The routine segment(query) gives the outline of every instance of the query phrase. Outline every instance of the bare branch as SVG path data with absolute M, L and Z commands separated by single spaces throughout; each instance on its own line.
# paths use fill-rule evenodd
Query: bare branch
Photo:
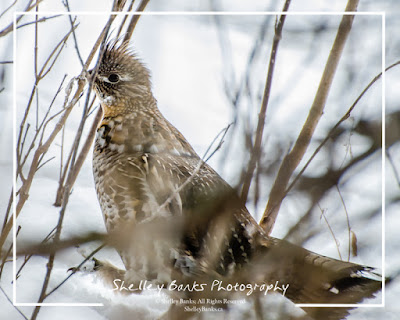
M 73 38 L 77 55 L 82 67 L 83 67 L 84 63 L 82 58 L 80 52 L 78 44 L 76 34 L 74 29 L 73 34 Z M 68 0 L 64 0 L 63 2 L 65 7 L 66 7 L 68 12 L 70 12 L 70 8 Z M 72 16 L 70 15 L 68 15 L 69 21 L 70 21 L 71 27 L 73 27 L 75 22 L 72 20 Z
M 334 76 L 345 44 L 351 29 L 354 15 L 344 15 L 339 26 L 337 34 L 331 50 L 313 103 L 310 109 L 309 114 L 305 122 L 296 142 L 291 151 L 287 154 L 283 160 L 270 193 L 270 197 L 262 218 L 260 224 L 267 234 L 270 234 L 274 225 L 282 202 L 285 196 L 285 192 L 289 181 L 294 171 L 297 167 L 304 155 L 307 149 L 319 120 L 322 115 Z M 359 0 L 349 0 L 346 7 L 346 11 L 356 11 Z
M 92 123 L 89 133 L 76 161 L 75 160 L 74 165 L 69 175 L 66 185 L 73 186 L 84 162 L 88 154 L 93 143 L 96 131 L 97 128 L 102 116 L 102 112 L 101 108 L 99 108 Z
M 63 16 L 60 14 L 57 15 L 50 16 L 48 17 L 44 17 L 40 19 L 38 19 L 34 21 L 28 22 L 24 24 L 20 24 L 15 28 L 18 29 L 34 24 L 48 21 L 48 20 Z
M 362 92 L 353 103 L 345 114 L 335 125 L 330 131 L 324 140 L 320 144 L 303 167 L 290 184 L 285 191 L 282 200 L 289 193 L 300 178 L 309 165 L 325 144 L 334 136 L 335 132 L 340 125 L 349 118 L 352 112 L 358 103 L 365 94 L 372 86 L 375 82 L 381 78 L 383 72 L 381 72 L 370 81 L 370 82 Z M 340 177 L 343 173 L 356 163 L 370 155 L 375 151 L 377 147 L 375 142 L 368 151 L 355 158 L 346 166 L 344 168 L 334 172 L 335 177 Z M 398 65 L 400 65 L 400 61 L 397 61 L 384 70 L 387 71 Z
M 35 56 L 35 82 L 26 108 L 20 125 L 17 143 L 17 164 L 20 165 L 21 163 L 21 158 L 23 150 L 22 149 L 23 145 L 21 144 L 22 132 L 24 131 L 24 127 L 28 117 L 33 99 L 35 95 L 39 82 L 47 75 L 56 61 L 70 34 L 71 34 L 72 30 L 70 30 L 59 42 L 52 51 L 44 63 L 40 71 L 37 71 L 36 62 L 36 53 Z M 56 54 L 50 67 L 46 71 L 46 68 L 52 58 L 54 54 Z M 57 54 L 56 52 L 61 47 L 60 51 Z M 82 88 L 83 90 L 83 85 Z
M 128 15 L 126 15 L 128 14 L 124 15 L 123 19 L 120 25 L 117 33 L 116 38 L 120 38 L 119 37 L 126 22 L 127 21 Z M 130 12 L 132 10 L 135 0 L 131 0 L 130 4 L 127 10 L 127 12 Z
M 48 138 L 44 144 L 40 144 L 37 148 L 33 156 L 27 177 L 23 183 L 19 191 L 19 198 L 16 207 L 16 216 L 18 216 L 21 210 L 29 196 L 29 191 L 41 159 L 42 155 L 45 154 L 64 125 L 66 120 L 71 112 L 73 107 L 78 100 L 81 92 L 86 82 L 82 79 L 78 81 L 78 88 L 73 98 L 65 109 L 65 112 L 56 125 L 53 131 Z M 4 228 L 0 237 L 0 248 L 2 247 L 8 235 L 11 230 L 13 223 L 13 217 L 10 218 Z M 22 127 L 27 115 L 26 111 L 21 126 Z M 18 151 L 17 153 L 17 161 L 18 159 Z
M 17 169 L 22 181 L 26 180 L 22 176 L 22 170 L 31 152 L 35 146 L 38 137 L 41 132 L 42 134 L 39 140 L 39 144 L 42 144 L 43 139 L 43 135 L 45 131 L 47 124 L 64 111 L 63 109 L 53 115 L 48 119 L 51 110 L 57 97 L 61 91 L 64 82 L 66 77 L 65 74 L 55 95 L 54 96 L 40 124 L 37 128 L 34 136 L 28 150 L 25 155 L 21 162 L 17 162 Z M 27 133 L 30 126 L 28 122 L 26 131 L 22 142 L 21 151 L 23 150 Z
M 71 189 L 90 147 L 92 141 L 96 130 L 98 121 L 101 116 L 101 110 L 98 112 L 92 125 L 91 131 L 79 156 L 77 158 L 79 144 L 83 130 L 83 127 L 88 115 L 91 90 L 93 84 L 92 77 L 89 81 L 89 89 L 86 98 L 81 122 L 79 126 L 71 152 L 72 155 L 67 179 L 64 187 L 62 199 L 62 204 L 54 238 L 54 245 L 57 247 L 60 243 L 60 236 L 62 227 Z M 88 66 L 96 50 L 100 45 L 100 52 L 96 66 L 93 72 L 94 76 L 97 72 L 98 66 L 105 50 L 105 45 L 112 22 L 116 19 L 116 14 L 111 14 L 108 21 L 91 52 L 88 59 L 85 64 L 81 75 L 78 79 L 83 81 L 82 77 L 86 72 Z M 46 274 L 38 301 L 40 304 L 48 296 L 47 291 L 56 255 L 56 251 L 50 253 L 47 265 L 47 270 Z M 125 4 L 125 0 L 114 0 L 112 8 L 113 11 L 121 11 Z M 40 310 L 40 306 L 37 306 L 34 310 L 32 314 L 31 320 L 35 320 Z M 79 94 L 83 91 L 78 86 Z
M 76 91 L 75 95 L 70 104 L 70 106 L 64 114 L 71 112 L 73 106 L 77 101 L 80 96 L 86 81 L 83 79 L 83 75 L 93 56 L 96 48 L 97 50 L 97 44 L 102 46 L 101 47 L 104 51 L 104 44 L 111 25 L 115 18 L 115 15 L 111 15 L 106 25 L 98 39 L 88 59 L 85 64 L 85 68 L 82 72 L 81 77 L 78 78 L 78 87 Z M 64 191 L 62 206 L 60 212 L 55 235 L 54 239 L 54 243 L 57 245 L 60 240 L 62 226 L 64 219 L 66 208 L 69 198 L 70 192 L 72 185 L 66 184 Z M 49 259 L 47 265 L 47 269 L 45 277 L 39 298 L 38 303 L 43 302 L 47 295 L 46 294 L 50 279 L 54 263 L 56 253 L 54 252 L 49 255 Z M 40 310 L 40 306 L 36 306 L 32 314 L 31 320 L 35 320 Z M 90 92 L 88 94 L 85 105 L 84 116 L 85 118 L 89 99 Z M 75 139 L 74 146 L 74 152 L 75 154 L 78 147 L 79 140 Z M 80 131 L 83 127 L 82 121 L 80 125 Z M 61 130 L 62 126 L 60 126 L 57 133 Z M 101 52 L 100 56 L 103 54 Z
M 261 155 L 261 147 L 265 123 L 266 112 L 270 96 L 271 88 L 277 53 L 282 34 L 283 26 L 286 18 L 286 14 L 282 14 L 275 26 L 275 31 L 270 56 L 267 76 L 261 108 L 259 114 L 255 140 L 248 165 L 247 171 L 245 172 L 241 194 L 241 202 L 246 203 L 254 171 Z M 290 0 L 286 0 L 282 11 L 285 12 L 289 10 Z
M 133 32 L 140 17 L 140 13 L 139 15 L 138 12 L 143 12 L 149 2 L 149 0 L 142 0 L 136 11 L 137 13 L 138 14 L 132 15 L 131 20 L 124 37 L 123 40 L 123 42 L 128 42 L 132 36 Z

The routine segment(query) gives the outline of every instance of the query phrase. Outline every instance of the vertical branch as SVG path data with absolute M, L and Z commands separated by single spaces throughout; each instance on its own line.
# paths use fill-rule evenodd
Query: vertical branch
M 83 147 L 78 157 L 76 163 L 75 160 L 76 152 L 71 152 L 62 177 L 60 178 L 60 182 L 59 187 L 57 193 L 55 204 L 57 206 L 61 205 L 63 196 L 65 189 L 66 185 L 72 186 L 74 183 L 80 170 L 93 142 L 96 130 L 98 124 L 101 119 L 102 113 L 101 109 L 99 109 L 93 121 L 92 126 L 87 137 Z M 134 29 L 141 15 L 133 15 L 131 21 L 126 34 L 123 41 L 128 41 L 132 35 Z M 150 0 L 143 0 L 136 11 L 143 11 L 149 1 Z M 69 170 L 73 173 L 69 175 L 69 176 L 67 181 L 64 186 L 65 177 L 69 164 L 70 164 Z M 82 128 L 80 126 L 78 133 L 76 137 L 80 137 Z M 130 10 L 133 5 L 134 1 L 132 1 L 129 7 Z M 125 21 L 125 20 L 121 23 L 121 28 Z M 120 6 L 117 8 L 122 9 L 122 7 Z
M 65 184 L 65 187 L 63 196 L 62 205 L 60 212 L 55 234 L 54 239 L 54 245 L 56 246 L 60 239 L 61 234 L 62 226 L 64 219 L 65 213 L 69 198 L 70 192 L 72 185 Z M 50 281 L 50 278 L 54 264 L 56 253 L 52 252 L 49 256 L 48 263 L 46 264 L 47 270 L 38 301 L 38 303 L 42 303 L 47 296 L 46 292 Z M 98 39 L 88 59 L 85 64 L 83 72 L 84 72 L 93 57 L 94 53 L 102 42 L 101 48 L 104 48 L 104 43 L 112 23 L 116 17 L 115 15 L 111 15 L 106 25 Z M 32 314 L 31 319 L 32 320 L 36 319 L 41 307 L 40 306 L 36 306 Z M 86 101 L 84 110 L 87 111 L 89 100 L 89 92 Z M 76 139 L 74 143 L 75 153 L 78 147 L 79 140 Z M 81 93 L 85 82 L 84 82 L 82 78 L 82 89 L 77 88 L 77 92 Z M 84 111 L 84 117 L 86 117 L 86 113 Z M 68 176 L 67 181 L 71 179 Z M 72 174 L 70 170 L 69 176 Z
M 75 30 L 73 32 L 73 38 L 77 55 L 82 67 L 83 67 L 84 63 L 82 58 L 80 52 L 76 35 Z M 63 3 L 66 8 L 68 12 L 70 12 L 70 8 L 68 0 L 64 0 L 64 2 Z M 71 15 L 68 15 L 68 18 L 70 22 L 72 28 L 74 26 L 74 22 Z
M 128 17 L 128 16 L 129 15 L 125 14 L 122 21 L 120 25 L 117 33 L 116 38 L 120 38 L 119 37 L 125 24 Z M 132 10 L 135 0 L 131 0 L 131 1 L 128 7 L 127 12 L 130 12 Z
M 351 29 L 354 15 L 344 15 L 339 26 L 338 31 L 322 75 L 316 95 L 306 120 L 294 146 L 291 151 L 287 154 L 283 160 L 270 193 L 269 200 L 260 223 L 267 234 L 271 233 L 281 205 L 285 195 L 286 188 L 293 173 L 297 167 L 305 153 L 313 135 L 315 129 L 323 112 L 325 105 L 333 79 L 336 70 L 345 44 Z M 349 0 L 346 7 L 346 11 L 356 11 L 359 0 Z
M 244 204 L 247 199 L 251 183 L 256 166 L 260 159 L 261 155 L 261 147 L 263 134 L 264 130 L 266 113 L 269 100 L 276 59 L 277 52 L 282 35 L 283 26 L 286 18 L 286 14 L 282 14 L 275 26 L 275 32 L 269 60 L 269 64 L 265 88 L 257 125 L 255 141 L 253 147 L 247 169 L 244 175 L 243 184 L 241 192 L 241 200 Z M 290 4 L 290 0 L 286 0 L 282 11 L 287 12 Z
M 85 84 L 83 80 L 80 80 L 77 91 L 71 101 L 67 105 L 67 101 L 65 101 L 65 107 L 63 115 L 55 126 L 54 130 L 53 130 L 44 144 L 41 138 L 38 144 L 39 144 L 33 155 L 27 177 L 23 179 L 21 188 L 17 191 L 18 195 L 18 201 L 16 205 L 15 214 L 17 218 L 29 196 L 29 191 L 33 181 L 33 179 L 40 164 L 42 157 L 47 151 L 57 135 L 65 123 L 73 107 L 78 100 Z M 47 65 L 57 50 L 62 50 L 63 46 L 67 40 L 72 31 L 69 31 L 66 36 L 62 39 L 47 59 L 39 73 L 38 77 L 35 81 L 34 88 L 31 95 L 20 126 L 20 135 L 17 142 L 17 178 L 20 171 L 22 175 L 22 165 L 21 161 L 22 149 L 21 145 L 24 138 L 22 138 L 22 129 L 26 122 L 35 89 L 38 84 L 39 80 L 43 78 L 50 70 L 54 64 L 54 61 L 46 71 Z M 0 236 L 0 248 L 2 248 L 13 226 L 13 215 L 5 225 Z M 60 45 L 62 49 L 58 49 Z M 57 59 L 58 55 L 53 59 Z
M 63 189 L 62 204 L 54 238 L 54 246 L 56 247 L 60 240 L 62 227 L 71 189 L 75 181 L 85 159 L 92 144 L 98 123 L 100 121 L 102 114 L 102 110 L 99 109 L 92 124 L 89 134 L 81 151 L 78 156 L 78 149 L 79 143 L 82 133 L 84 123 L 88 115 L 91 90 L 93 83 L 89 80 L 89 88 L 85 103 L 85 105 L 82 120 L 77 132 L 72 151 L 71 165 L 70 165 L 67 179 Z M 109 19 L 106 25 L 98 39 L 95 46 L 92 50 L 87 62 L 85 63 L 83 73 L 86 70 L 95 51 L 100 44 L 100 51 L 98 61 L 94 71 L 94 75 L 96 73 L 99 65 L 99 63 L 105 50 L 105 44 L 111 25 L 116 17 L 116 14 L 111 14 Z M 44 301 L 48 295 L 47 292 L 56 254 L 56 250 L 55 252 L 50 253 L 47 265 L 47 270 L 38 301 L 39 304 Z M 122 0 L 114 0 L 113 7 L 113 11 L 121 11 L 126 1 Z M 35 320 L 40 310 L 40 306 L 36 306 L 32 314 L 31 320 Z M 143 0 L 141 4 L 145 3 L 143 9 L 149 0 Z M 135 17 L 135 26 L 140 16 Z M 132 34 L 133 30 L 132 28 L 130 35 Z M 133 20 L 132 18 L 131 25 Z
M 94 140 L 95 135 L 96 131 L 97 128 L 102 116 L 102 112 L 101 108 L 99 108 L 92 123 L 89 133 L 83 146 L 75 162 L 67 181 L 66 185 L 72 186 L 74 184 L 80 170 L 88 154 Z
M 123 42 L 128 42 L 132 36 L 133 32 L 140 17 L 140 14 L 135 14 L 134 16 L 133 14 L 129 25 L 128 26 L 127 30 L 123 39 Z M 143 12 L 149 2 L 149 0 L 142 0 L 136 11 L 137 12 Z

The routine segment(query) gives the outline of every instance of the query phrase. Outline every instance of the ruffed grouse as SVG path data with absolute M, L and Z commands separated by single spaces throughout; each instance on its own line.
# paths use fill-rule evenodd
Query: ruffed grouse
M 149 72 L 124 44 L 108 43 L 96 75 L 92 74 L 94 90 L 101 103 L 103 119 L 99 126 L 94 149 L 93 168 L 96 189 L 108 232 L 119 236 L 118 249 L 126 268 L 125 281 L 132 284 L 146 279 L 153 283 L 169 285 L 172 281 L 185 284 L 210 283 L 216 278 L 227 283 L 273 283 L 290 284 L 284 295 L 296 303 L 355 303 L 381 289 L 381 281 L 365 277 L 366 273 L 372 276 L 371 268 L 318 255 L 284 241 L 267 236 L 240 202 L 234 191 L 208 164 L 203 162 L 179 131 L 162 116 L 152 93 Z M 341 318 L 347 313 L 343 309 L 333 310 L 310 308 L 307 312 L 317 318 Z M 207 295 L 211 297 L 232 293 L 186 290 L 186 296 L 195 296 Z

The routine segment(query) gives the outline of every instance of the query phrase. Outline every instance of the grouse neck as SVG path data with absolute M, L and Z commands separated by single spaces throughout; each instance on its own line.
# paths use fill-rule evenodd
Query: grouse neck
M 132 95 L 126 98 L 116 98 L 113 96 L 108 96 L 99 100 L 101 100 L 101 105 L 103 112 L 103 118 L 111 118 L 119 116 L 124 116 L 135 117 L 140 114 L 142 116 L 147 114 L 149 116 L 155 115 L 160 117 L 160 113 L 157 107 L 157 102 L 151 92 L 146 93 L 148 94 L 137 95 L 137 96 Z

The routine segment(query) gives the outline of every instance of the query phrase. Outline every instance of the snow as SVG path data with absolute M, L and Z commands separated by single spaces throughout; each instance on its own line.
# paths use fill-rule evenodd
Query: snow
M 221 17 L 226 26 L 232 56 L 226 56 L 221 49 L 213 17 L 204 16 L 173 16 L 143 16 L 135 30 L 133 44 L 135 51 L 152 72 L 153 89 L 162 113 L 183 133 L 199 154 L 203 154 L 216 135 L 234 119 L 234 113 L 224 90 L 225 83 L 237 85 L 244 74 L 249 53 L 264 18 L 243 16 Z M 292 145 L 303 123 L 313 99 L 324 64 L 336 31 L 339 17 L 301 16 L 288 16 L 277 59 L 271 99 L 267 115 L 265 138 L 266 161 L 272 161 Z M 42 307 L 38 319 L 116 319 L 155 319 L 167 310 L 169 305 L 161 302 L 169 297 L 148 292 L 138 295 L 116 294 L 102 283 L 94 273 L 82 272 L 75 275 L 44 302 L 52 303 L 102 303 L 104 307 Z M 381 32 L 380 17 L 358 16 L 333 85 L 326 109 L 305 159 L 309 157 L 319 142 L 344 113 L 381 67 Z M 34 27 L 25 27 L 17 31 L 16 75 L 11 64 L 0 65 L 5 77 L 0 86 L 6 88 L 0 95 L 0 118 L 2 129 L 0 137 L 0 172 L 3 190 L 0 194 L 0 222 L 6 209 L 12 181 L 13 125 L 17 131 L 34 82 L 33 65 Z M 351 261 L 380 268 L 382 254 L 381 186 L 382 182 L 380 155 L 375 155 L 371 160 L 349 172 L 340 187 L 351 220 L 352 230 L 357 234 L 360 254 Z M 38 171 L 30 192 L 30 197 L 17 220 L 22 229 L 18 237 L 18 245 L 40 242 L 53 229 L 58 220 L 60 209 L 53 206 L 59 177 L 61 134 L 46 155 L 45 159 L 55 158 Z M 272 18 L 260 55 L 255 59 L 250 80 L 250 95 L 242 97 L 238 112 L 237 132 L 227 135 L 233 141 L 228 151 L 227 142 L 209 163 L 233 186 L 238 180 L 238 173 L 248 158 L 243 147 L 242 131 L 249 125 L 254 126 L 262 95 L 273 28 Z M 63 240 L 91 232 L 106 232 L 94 188 L 89 155 L 76 181 L 68 205 L 62 235 Z M 64 90 L 69 80 L 82 71 L 71 38 L 53 69 L 40 85 L 39 113 L 43 114 L 47 109 L 64 76 L 68 75 L 62 89 L 54 104 L 53 113 L 61 109 L 65 96 Z M 83 59 L 87 56 L 107 18 L 110 1 L 69 0 L 72 11 L 105 12 L 104 16 L 80 15 L 77 36 Z M 17 302 L 37 302 L 46 270 L 47 256 L 34 256 L 23 269 L 17 283 Z M 400 7 L 398 2 L 386 0 L 379 3 L 375 1 L 361 1 L 360 10 L 371 11 L 386 10 L 387 65 L 399 59 L 398 50 L 400 43 L 398 36 Z M 349 144 L 354 157 L 368 149 L 370 142 L 360 135 L 343 138 L 343 146 L 331 154 L 323 151 L 305 173 L 309 176 L 318 176 L 327 169 L 331 160 L 336 167 L 352 158 L 347 152 Z M 399 201 L 386 207 L 386 275 L 397 275 L 400 269 L 399 245 L 400 207 Z M 294 191 L 283 204 L 272 235 L 282 238 L 310 206 L 310 199 Z M 400 309 L 397 298 L 400 294 L 400 281 L 395 279 L 387 286 L 385 308 L 357 308 L 348 319 L 397 319 Z M 347 252 L 347 232 L 344 208 L 337 193 L 332 192 L 320 202 L 339 242 L 342 255 Z M 77 265 L 99 245 L 93 243 L 62 251 L 57 256 L 49 287 L 57 285 L 69 274 L 68 269 Z M 70 27 L 66 16 L 42 22 L 39 31 L 39 66 Z M 337 258 L 337 248 L 323 219 L 319 220 L 320 212 L 314 212 L 313 228 L 324 231 L 303 244 L 307 249 Z M 379 80 L 361 101 L 353 114 L 354 118 L 381 119 L 381 90 Z M 23 319 L 4 294 L 12 300 L 12 264 L 6 262 L 0 284 L 5 293 L 0 292 L 0 319 Z M 182 0 L 166 1 L 152 0 L 147 7 L 149 11 L 210 10 L 208 2 L 190 3 Z M 386 74 L 386 112 L 399 112 L 398 67 Z M 308 1 L 293 1 L 291 11 L 342 11 L 346 1 Z M 303 312 L 281 297 L 271 296 L 262 304 L 270 319 L 279 318 L 280 307 L 300 316 Z M 65 134 L 65 150 L 69 150 L 82 113 L 84 96 L 70 116 Z M 259 1 L 235 2 L 223 0 L 216 9 L 224 10 L 265 10 L 269 7 Z M 260 202 L 256 208 L 249 200 L 249 209 L 257 219 L 262 215 L 273 180 L 274 175 L 262 179 Z M 386 202 L 399 196 L 399 188 L 390 165 L 386 163 Z M 228 315 L 230 319 L 254 318 L 251 300 L 231 308 Z M 105 249 L 95 255 L 100 260 L 108 260 L 122 269 L 122 261 L 113 249 Z M 0 44 L 1 60 L 12 60 L 12 32 Z M 39 11 L 66 11 L 60 1 L 43 1 Z M 16 76 L 16 124 L 12 120 L 12 78 Z M 398 142 L 390 151 L 399 171 L 400 146 Z M 323 22 L 327 24 L 323 37 L 317 38 L 312 29 Z M 12 10 L 0 19 L 0 30 L 9 24 L 12 17 Z M 20 310 L 29 318 L 34 307 L 20 306 Z M 380 304 L 382 293 L 365 303 Z M 1 13 L 12 0 L 0 3 Z M 19 2 L 13 10 L 22 10 L 26 4 Z M 84 137 L 92 120 L 93 114 L 84 130 Z M 17 271 L 24 260 L 20 257 L 17 262 Z M 33 111 L 28 120 L 35 123 Z M 225 316 L 215 313 L 214 317 L 219 319 Z M 350 89 L 345 87 L 352 76 Z M 347 69 L 355 70 L 355 74 L 348 74 Z M 31 22 L 32 16 L 23 18 Z M 52 130 L 52 123 L 45 134 Z M 322 40 L 316 46 L 315 39 Z

